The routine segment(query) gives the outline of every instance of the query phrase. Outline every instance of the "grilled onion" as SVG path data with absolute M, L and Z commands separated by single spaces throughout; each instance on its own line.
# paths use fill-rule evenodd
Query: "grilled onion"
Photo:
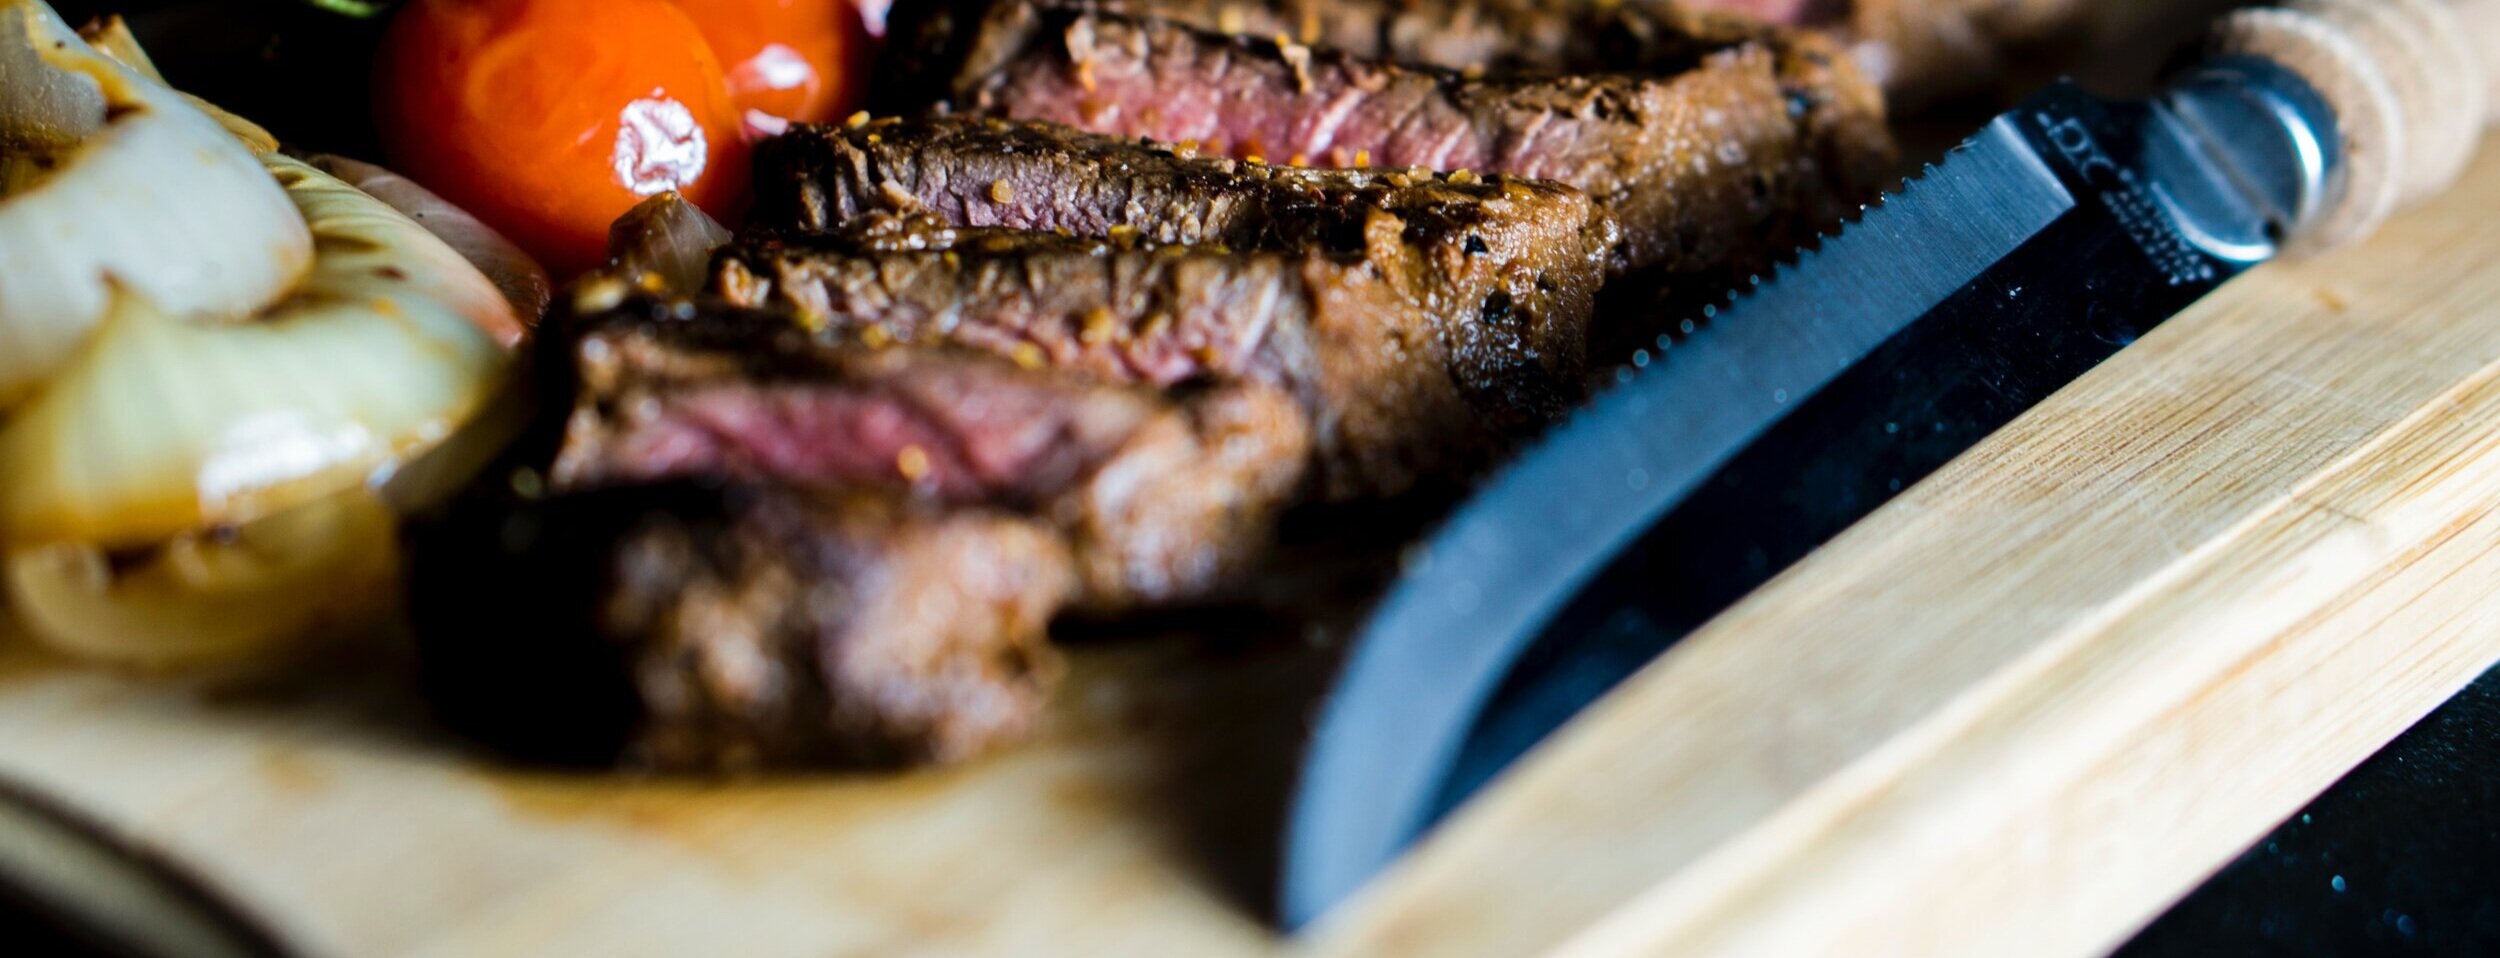
M 714 251 L 729 241 L 730 233 L 723 225 L 675 191 L 665 191 L 641 201 L 612 224 L 608 242 L 609 260 L 603 274 L 651 290 L 690 296 L 702 290 Z
M 288 643 L 368 623 L 394 603 L 396 507 L 446 487 L 477 455 L 426 455 L 466 428 L 505 384 L 506 346 L 523 328 L 512 302 L 456 250 L 392 207 L 276 150 L 257 126 L 166 90 L 128 34 L 109 25 L 94 37 L 104 56 L 77 42 L 39 2 L 0 0 L 0 42 L 60 44 L 48 57 L 0 50 L 0 185 L 15 190 L 0 200 L 0 377 L 23 403 L 0 418 L 0 585 L 25 631 L 64 651 L 139 666 L 169 666 L 271 651 Z M 97 301 L 89 313 L 31 310 L 13 271 L 39 268 L 85 277 Z M 135 269 L 101 252 L 87 261 L 26 255 L 18 231 L 77 214 L 86 229 L 54 233 L 134 257 Z M 250 176 L 221 179 L 154 170 L 125 145 L 178 146 L 198 162 L 239 160 Z M 293 244 L 269 243 L 260 219 L 235 217 L 236 182 L 274 194 Z M 258 267 L 272 274 L 248 296 L 212 297 L 161 279 L 199 271 L 232 280 Z M 32 330 L 59 352 L 47 362 L 7 363 Z M 147 187 L 91 196 L 69 188 L 145 175 Z M 112 118 L 84 130 L 62 120 L 108 109 Z M 33 62 L 75 64 L 74 72 L 27 73 Z M 132 127 L 131 110 L 164 123 Z M 164 242 L 132 244 L 133 231 Z
M 511 304 L 519 322 L 486 331 L 507 346 L 517 343 L 526 332 L 522 324 L 534 321 L 546 308 L 552 294 L 549 275 L 525 252 L 488 225 L 411 180 L 383 168 L 347 158 L 327 155 L 310 158 L 310 164 L 404 213 L 442 240 L 487 276 Z
M 263 655 L 364 625 L 387 611 L 395 598 L 395 516 L 367 491 L 357 489 L 292 508 L 238 527 L 205 530 L 136 549 L 108 550 L 90 544 L 64 543 L 16 551 L 0 560 L 14 611 L 28 631 L 55 648 L 85 657 L 143 667 L 162 668 Z
M 0 0 L 0 166 L 10 170 L 0 201 L 0 410 L 22 399 L 72 355 L 104 316 L 116 284 L 178 317 L 249 314 L 282 296 L 312 261 L 311 237 L 287 196 L 245 145 L 171 90 L 93 50 L 40 1 Z
M 297 160 L 265 155 L 322 250 L 313 267 L 286 299 L 261 313 L 220 325 L 169 317 L 135 292 L 118 295 L 94 338 L 0 430 L 0 539 L 17 548 L 71 542 L 110 548 L 144 545 L 214 526 L 233 525 L 366 484 L 467 421 L 496 387 L 506 355 L 481 329 L 515 322 L 501 293 L 455 253 L 402 214 Z

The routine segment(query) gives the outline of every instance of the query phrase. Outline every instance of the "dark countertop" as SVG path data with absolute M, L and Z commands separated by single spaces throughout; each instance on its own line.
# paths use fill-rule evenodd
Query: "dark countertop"
M 2227 955 L 2344 956 L 2388 954 L 2481 955 L 2500 953 L 2500 670 L 2496 668 L 2351 773 L 2152 924 L 2120 952 L 2126 958 Z

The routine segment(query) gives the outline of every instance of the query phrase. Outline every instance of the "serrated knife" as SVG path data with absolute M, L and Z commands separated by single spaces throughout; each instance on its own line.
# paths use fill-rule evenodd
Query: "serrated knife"
M 2203 58 L 2146 101 L 2111 102 L 2061 83 L 1999 118 L 1829 239 L 1697 317 L 1694 334 L 1633 355 L 1607 390 L 1488 482 L 1417 551 L 1359 634 L 1322 713 L 1293 798 L 1280 903 L 1286 924 L 1302 926 L 1361 885 L 1500 768 L 1708 618 L 2224 282 L 2270 257 L 2354 241 L 2404 202 L 2422 200 L 2452 182 L 2472 152 L 2491 101 L 2481 39 L 2500 23 L 2486 0 L 2299 0 L 2292 7 L 2237 12 L 2217 25 Z

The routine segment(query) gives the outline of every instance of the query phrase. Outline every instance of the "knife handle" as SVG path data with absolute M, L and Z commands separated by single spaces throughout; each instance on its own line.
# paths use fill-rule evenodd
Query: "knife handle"
M 2286 240 L 2286 252 L 2306 255 L 2363 240 L 2398 209 L 2425 201 L 2458 180 L 2481 140 L 2484 123 L 2500 119 L 2500 0 L 2292 0 L 2280 6 L 2238 11 L 2219 21 L 2208 43 L 2209 56 L 2264 57 L 2303 78 L 2334 112 L 2343 160 L 2342 187 Z

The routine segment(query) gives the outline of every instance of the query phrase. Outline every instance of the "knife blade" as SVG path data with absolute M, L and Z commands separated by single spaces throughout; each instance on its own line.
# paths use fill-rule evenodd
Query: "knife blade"
M 1289 927 L 1306 923 L 1358 886 L 1503 765 L 1709 617 L 2226 280 L 2265 259 L 2345 197 L 2349 176 L 2329 98 L 2292 70 L 2260 57 L 2230 57 L 2203 64 L 2148 101 L 2111 103 L 2061 83 L 2000 118 L 1812 251 L 1694 319 L 1692 335 L 1635 354 L 1610 388 L 1487 483 L 1417 551 L 1363 629 L 1323 710 L 1293 799 L 1279 906 Z

